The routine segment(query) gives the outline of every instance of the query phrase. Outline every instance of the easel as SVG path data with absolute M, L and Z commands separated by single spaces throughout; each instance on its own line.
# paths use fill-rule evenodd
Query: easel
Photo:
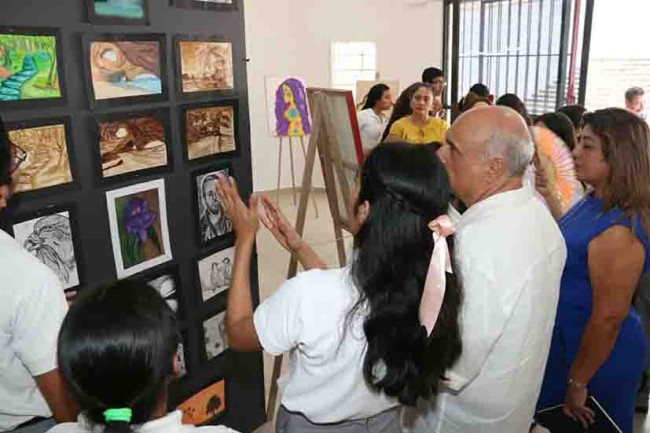
M 343 229 L 349 231 L 351 217 L 348 213 L 347 206 L 349 202 L 352 187 L 346 175 L 346 169 L 355 174 L 362 160 L 360 139 L 358 135 L 358 126 L 351 92 L 331 89 L 307 88 L 307 94 L 313 119 L 311 135 L 305 158 L 305 167 L 297 216 L 295 227 L 298 234 L 302 236 L 304 232 L 309 196 L 312 190 L 312 180 L 317 150 L 323 173 L 329 205 L 334 226 L 334 230 L 340 266 L 345 266 L 346 262 L 345 245 L 343 239 Z M 330 101 L 332 97 L 345 98 L 350 108 L 351 127 L 354 133 L 356 127 L 356 136 L 351 143 L 344 143 L 348 145 L 354 145 L 357 150 L 357 161 L 350 161 L 344 160 L 341 154 L 341 144 L 338 139 Z M 283 356 L 275 356 L 267 408 L 267 420 L 271 421 L 274 417 L 278 393 L 277 381 L 281 373 Z M 292 278 L 297 274 L 298 264 L 297 259 L 292 256 L 288 268 L 287 278 Z M 341 203 L 345 205 L 343 209 L 339 208 Z
M 293 144 L 292 139 L 296 137 L 288 136 L 290 159 L 290 165 L 292 184 L 292 189 L 293 201 L 294 207 L 297 203 L 296 196 L 296 191 L 295 172 L 294 165 Z M 280 136 L 279 139 L 278 174 L 276 196 L 276 203 L 279 203 L 280 189 L 281 185 L 282 163 L 282 153 L 284 138 L 286 137 Z M 305 160 L 307 159 L 307 155 L 303 136 L 298 136 Z M 317 205 L 315 199 L 312 200 L 316 217 L 317 218 L 319 217 Z

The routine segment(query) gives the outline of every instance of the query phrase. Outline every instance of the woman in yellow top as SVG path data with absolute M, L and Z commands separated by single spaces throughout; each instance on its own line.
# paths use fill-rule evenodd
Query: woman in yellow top
M 428 84 L 421 83 L 417 85 L 410 102 L 410 108 L 411 114 L 398 120 L 391 126 L 389 135 L 386 140 L 387 142 L 396 141 L 405 141 L 414 144 L 424 144 L 443 141 L 449 124 L 444 120 L 429 115 L 433 107 L 434 98 L 432 89 Z

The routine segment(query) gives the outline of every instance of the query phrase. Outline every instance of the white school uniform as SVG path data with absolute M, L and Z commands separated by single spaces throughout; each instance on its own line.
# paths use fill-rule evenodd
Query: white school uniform
M 373 109 L 369 108 L 358 113 L 358 121 L 360 133 L 362 141 L 362 145 L 364 152 L 371 150 L 378 145 L 385 130 L 388 124 L 388 119 L 384 116 L 378 115 Z

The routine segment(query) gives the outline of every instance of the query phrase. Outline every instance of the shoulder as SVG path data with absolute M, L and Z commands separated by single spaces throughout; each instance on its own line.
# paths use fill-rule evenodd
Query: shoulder
M 429 127 L 439 129 L 447 129 L 448 125 L 446 121 L 437 117 L 430 116 L 429 121 Z
M 311 299 L 318 296 L 326 291 L 331 294 L 341 289 L 348 288 L 348 273 L 347 268 L 336 268 L 338 269 L 318 270 L 313 270 L 304 272 L 286 282 L 283 286 L 286 290 L 290 291 L 297 296 L 302 296 Z
M 215 426 L 207 426 L 197 427 L 191 426 L 191 431 L 197 433 L 238 433 L 237 431 L 225 426 L 221 425 Z
M 366 110 L 359 111 L 357 115 L 358 119 L 361 120 L 369 120 L 371 117 L 371 109 L 364 109 Z
M 632 230 L 631 228 L 625 225 L 613 225 L 594 238 L 590 243 L 589 248 L 590 252 L 596 252 L 628 255 L 633 254 L 637 254 L 644 251 L 644 247 L 642 242 Z
M 78 422 L 69 422 L 63 423 L 58 424 L 46 432 L 48 433 L 90 433 L 90 430 L 86 429 L 83 425 Z
M 393 133 L 400 132 L 404 131 L 408 129 L 411 123 L 408 117 L 404 117 L 394 122 L 389 130 Z
M 60 282 L 56 274 L 48 267 L 31 254 L 25 250 L 12 238 L 0 237 L 0 272 L 3 276 L 4 286 L 12 292 L 18 292 L 25 293 L 35 290 L 41 291 L 45 288 L 52 286 L 59 288 Z M 19 286 L 20 290 L 13 290 Z

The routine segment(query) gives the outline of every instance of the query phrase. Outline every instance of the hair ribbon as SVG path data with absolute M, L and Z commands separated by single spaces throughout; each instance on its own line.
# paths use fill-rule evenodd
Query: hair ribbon
M 132 410 L 129 408 L 122 408 L 118 409 L 109 409 L 103 412 L 106 423 L 117 422 L 121 422 L 130 423 L 132 419 Z

